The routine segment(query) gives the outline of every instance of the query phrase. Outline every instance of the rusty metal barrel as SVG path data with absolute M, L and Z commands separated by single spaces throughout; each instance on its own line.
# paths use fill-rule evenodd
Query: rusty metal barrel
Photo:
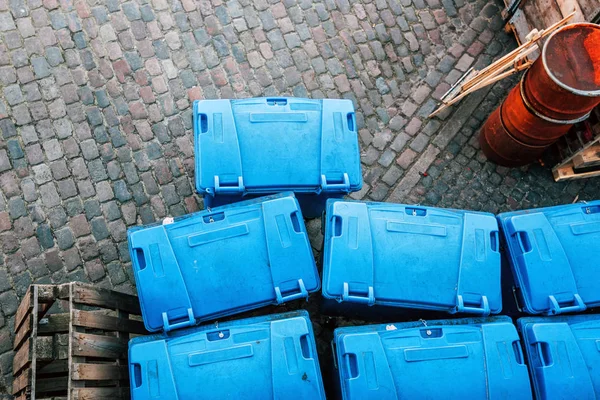
M 501 111 L 503 104 L 489 116 L 487 121 L 481 129 L 479 139 L 481 149 L 489 160 L 497 164 L 508 167 L 517 167 L 529 164 L 537 160 L 551 143 L 544 145 L 530 145 L 522 142 L 514 137 L 506 128 L 501 117 Z
M 549 118 L 560 120 L 571 120 L 581 118 L 588 114 L 596 105 L 600 104 L 600 25 L 588 23 L 577 23 L 564 26 L 550 35 L 543 47 L 541 56 L 536 60 L 530 69 L 524 83 L 525 96 L 529 99 L 533 108 Z
M 600 103 L 600 26 L 587 23 L 578 23 L 565 26 L 550 35 L 543 47 L 542 54 L 524 75 L 519 84 L 513 88 L 506 99 L 488 118 L 480 132 L 480 145 L 487 158 L 500 165 L 511 167 L 526 165 L 540 158 L 547 147 L 569 131 L 573 124 L 585 120 L 593 108 Z

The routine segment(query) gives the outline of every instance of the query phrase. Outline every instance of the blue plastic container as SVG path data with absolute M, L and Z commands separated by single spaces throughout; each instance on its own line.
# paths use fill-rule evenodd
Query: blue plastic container
M 386 203 L 369 203 L 330 200 L 327 204 L 324 232 L 323 271 L 323 282 L 322 293 L 325 298 L 351 304 L 378 305 L 478 314 L 483 315 L 500 312 L 502 308 L 500 272 L 500 260 L 497 222 L 493 214 Z
M 541 400 L 562 399 L 600 399 L 600 315 L 578 315 L 573 316 L 535 317 L 522 318 L 518 320 L 518 326 L 523 338 L 523 342 L 527 356 L 533 384 L 537 399 Z
M 343 400 L 432 399 L 532 399 L 529 378 L 516 329 L 508 317 L 493 317 L 432 321 L 412 322 L 341 328 L 335 330 L 333 344 L 342 396 Z
M 321 215 L 326 199 L 330 197 L 341 197 L 362 187 L 362 177 L 354 108 L 351 101 L 334 99 L 314 100 L 299 98 L 254 98 L 238 100 L 202 100 L 194 102 L 194 124 L 196 167 L 196 190 L 203 195 L 206 206 L 212 207 L 237 201 L 243 198 L 286 191 L 294 191 L 299 200 L 305 217 L 317 217 Z
M 600 200 L 587 203 L 582 203 L 505 213 L 497 215 L 507 244 L 509 262 L 513 272 L 514 282 L 520 293 L 521 308 L 527 313 L 552 315 L 573 312 L 581 312 L 587 308 L 600 305 L 600 281 L 598 277 L 600 261 Z
M 159 334 L 131 339 L 129 346 L 129 362 L 132 400 L 161 399 L 177 400 L 192 399 L 299 399 L 325 399 L 324 392 L 312 327 L 306 311 L 297 311 L 223 323 L 186 329 L 167 334 Z
M 145 325 L 149 331 L 170 330 L 272 304 L 279 304 L 291 300 L 308 297 L 308 293 L 319 290 L 320 281 L 300 209 L 292 193 L 286 193 L 199 212 L 175 219 L 173 223 L 131 228 L 128 232 L 129 248 Z

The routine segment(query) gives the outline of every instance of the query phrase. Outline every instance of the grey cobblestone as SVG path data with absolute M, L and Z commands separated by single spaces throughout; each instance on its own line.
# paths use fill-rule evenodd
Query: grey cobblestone
M 193 193 L 192 104 L 193 99 L 262 96 L 344 97 L 355 101 L 365 184 L 353 199 L 411 202 L 448 207 L 462 207 L 493 211 L 570 202 L 578 195 L 581 200 L 600 197 L 598 178 L 569 185 L 553 183 L 548 169 L 537 165 L 515 170 L 502 169 L 486 162 L 475 138 L 480 125 L 517 80 L 502 81 L 489 92 L 479 91 L 440 118 L 426 119 L 443 93 L 471 66 L 482 67 L 516 46 L 513 38 L 501 31 L 500 4 L 459 0 L 280 2 L 237 0 L 204 2 L 133 1 L 75 2 L 72 9 L 63 1 L 0 2 L 0 79 L 2 86 L 0 108 L 0 241 L 3 247 L 0 256 L 0 343 L 8 331 L 18 302 L 29 281 L 42 279 L 49 283 L 81 278 L 128 291 L 134 287 L 125 234 L 126 227 L 194 210 L 203 202 Z M 11 351 L 0 355 L 0 394 L 10 383 Z M 312 243 L 318 250 L 320 237 L 312 235 Z

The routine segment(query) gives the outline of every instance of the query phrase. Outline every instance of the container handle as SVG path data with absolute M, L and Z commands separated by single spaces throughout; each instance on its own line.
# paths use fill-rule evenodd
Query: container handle
M 138 388 L 142 386 L 142 369 L 140 363 L 131 363 L 131 369 L 130 373 L 133 378 L 134 388 Z
M 552 365 L 553 361 L 551 353 L 550 344 L 547 342 L 535 342 L 535 347 L 541 367 L 548 367 Z
M 367 296 L 350 295 L 349 285 L 347 281 L 343 283 L 343 288 L 342 301 L 349 301 L 357 303 L 366 304 L 370 306 L 374 305 L 375 303 L 374 289 L 373 286 L 369 286 L 367 292 Z
M 135 248 L 134 250 L 135 256 L 133 257 L 133 261 L 136 265 L 140 271 L 145 269 L 146 267 L 146 261 L 144 253 L 144 250 L 141 248 Z
M 454 312 L 460 312 L 478 314 L 485 316 L 489 315 L 491 310 L 490 309 L 489 302 L 486 296 L 481 296 L 481 300 L 478 307 L 476 306 L 467 306 L 462 295 L 457 295 L 457 305 Z
M 168 317 L 167 312 L 163 312 L 162 314 L 163 326 L 163 330 L 166 332 L 176 329 L 195 325 L 195 320 L 192 308 L 187 308 L 187 314 L 186 319 L 180 322 L 170 323 Z
M 532 251 L 532 245 L 529 236 L 528 232 L 524 231 L 519 231 L 515 233 L 517 237 L 517 241 L 521 250 L 522 253 L 524 254 L 528 253 Z
M 499 252 L 499 231 L 495 230 L 490 232 L 490 246 L 492 251 L 495 252 Z
M 346 375 L 348 379 L 353 379 L 358 377 L 359 373 L 358 368 L 358 364 L 357 355 L 353 353 L 346 353 L 344 356 L 346 371 Z
M 304 298 L 308 301 L 308 292 L 306 289 L 302 279 L 298 279 L 299 291 L 298 293 L 295 293 L 284 296 L 282 294 L 279 286 L 274 288 L 276 294 L 276 298 L 277 304 L 281 304 L 285 302 L 294 300 Z
M 551 295 L 549 297 L 550 306 L 549 315 L 555 315 L 572 312 L 579 312 L 584 311 L 587 307 L 578 293 L 573 294 L 574 298 L 573 303 L 575 304 L 569 306 L 561 307 L 555 296 Z

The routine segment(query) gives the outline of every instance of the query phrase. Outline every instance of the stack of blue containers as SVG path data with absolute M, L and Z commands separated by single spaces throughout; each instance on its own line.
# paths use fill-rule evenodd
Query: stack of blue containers
M 395 204 L 346 201 L 341 197 L 362 187 L 356 123 L 352 103 L 346 100 L 312 100 L 292 98 L 199 101 L 193 105 L 196 160 L 196 190 L 203 195 L 207 210 L 144 227 L 132 228 L 127 235 L 145 326 L 153 335 L 131 339 L 129 354 L 132 399 L 263 398 L 325 399 L 312 325 L 305 310 L 219 323 L 215 320 L 268 305 L 306 298 L 322 287 L 322 311 L 336 314 L 420 321 L 336 328 L 332 343 L 337 395 L 344 399 L 445 398 L 533 398 L 600 398 L 600 316 L 563 317 L 556 314 L 583 311 L 600 304 L 600 202 L 494 215 L 487 213 Z M 522 318 L 515 324 L 511 317 L 490 315 L 502 312 L 501 249 L 509 260 L 520 305 L 525 313 L 554 316 Z M 323 215 L 322 286 L 303 219 Z M 421 319 L 459 313 L 460 319 L 425 320 Z

